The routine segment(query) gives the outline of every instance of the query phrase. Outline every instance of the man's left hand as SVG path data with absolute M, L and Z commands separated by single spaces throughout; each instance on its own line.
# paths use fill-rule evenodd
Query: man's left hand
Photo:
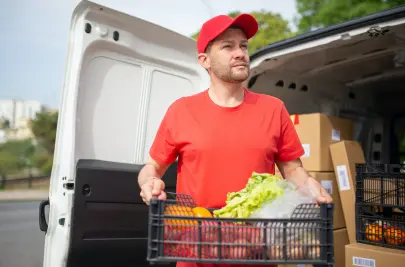
M 329 203 L 333 202 L 333 200 L 331 196 L 328 193 L 322 186 L 318 181 L 311 177 L 310 176 L 306 182 L 306 184 L 313 190 L 313 194 L 315 194 L 318 204 L 325 203 Z

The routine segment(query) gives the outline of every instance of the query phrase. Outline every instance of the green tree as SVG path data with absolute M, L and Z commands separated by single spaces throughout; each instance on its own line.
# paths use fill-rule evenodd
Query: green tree
M 14 172 L 18 170 L 18 157 L 15 155 L 14 155 L 7 151 L 1 150 L 0 151 L 0 177 L 6 175 L 6 174 Z
M 288 38 L 294 35 L 289 26 L 288 21 L 283 19 L 279 14 L 274 13 L 262 10 L 249 13 L 257 19 L 259 26 L 259 31 L 254 37 L 249 40 L 249 53 L 253 53 L 253 52 L 274 42 Z M 241 13 L 238 11 L 227 14 L 234 18 Z M 199 32 L 198 32 L 194 34 L 193 33 L 192 38 L 197 39 Z
M 12 154 L 15 155 L 19 155 L 28 153 L 29 154 L 33 154 L 34 150 L 34 146 L 32 140 L 30 139 L 26 139 L 24 140 L 10 140 L 0 145 L 0 151 L 7 151 Z
M 58 114 L 59 113 L 55 112 L 44 111 L 37 114 L 35 119 L 31 121 L 31 129 L 39 145 L 43 147 L 49 154 L 53 154 L 55 145 L 56 133 L 57 124 L 58 118 Z
M 353 19 L 361 17 L 384 10 L 397 6 L 401 4 L 405 4 L 405 0 L 296 0 L 299 17 L 296 21 L 299 33 L 306 32 L 318 28 L 326 27 Z
M 6 130 L 10 128 L 10 121 L 7 119 L 0 119 L 0 129 Z
M 35 155 L 35 146 L 30 138 L 25 140 L 11 140 L 0 145 L 0 174 L 4 175 L 23 170 L 30 169 L 34 167 L 33 163 Z
M 55 145 L 56 133 L 58 117 L 58 112 L 51 112 L 44 110 L 36 115 L 35 119 L 31 121 L 31 129 L 36 139 L 38 145 L 37 150 L 36 156 L 34 160 L 35 165 L 39 168 L 44 175 L 48 175 L 51 173 L 53 161 L 53 157 Z

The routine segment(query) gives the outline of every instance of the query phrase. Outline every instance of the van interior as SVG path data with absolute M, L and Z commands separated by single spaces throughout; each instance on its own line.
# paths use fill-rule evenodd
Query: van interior
M 253 91 L 273 95 L 283 100 L 291 114 L 315 113 L 320 112 L 328 115 L 350 119 L 355 121 L 355 128 L 354 139 L 361 143 L 368 163 L 392 163 L 396 164 L 405 162 L 405 108 L 405 24 L 394 26 L 381 29 L 375 28 L 356 36 L 343 36 L 338 40 L 322 45 L 279 56 L 267 58 L 256 68 L 260 71 L 249 80 L 248 87 Z M 402 150 L 399 148 L 402 141 Z

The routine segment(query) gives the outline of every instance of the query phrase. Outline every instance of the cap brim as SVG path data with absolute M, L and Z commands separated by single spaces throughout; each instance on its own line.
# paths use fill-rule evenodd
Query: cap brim
M 252 15 L 248 14 L 240 14 L 240 15 L 236 17 L 233 21 L 227 28 L 231 26 L 237 26 L 241 28 L 245 33 L 248 40 L 249 39 L 251 38 L 257 33 L 258 29 L 258 23 L 257 21 Z

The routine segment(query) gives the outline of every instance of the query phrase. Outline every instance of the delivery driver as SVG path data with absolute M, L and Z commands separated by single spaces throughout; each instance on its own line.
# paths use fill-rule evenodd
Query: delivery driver
M 207 70 L 210 76 L 210 87 L 203 92 L 176 100 L 168 109 L 162 121 L 150 150 L 150 159 L 141 171 L 138 178 L 142 198 L 148 205 L 153 195 L 161 200 L 166 198 L 164 181 L 160 180 L 170 164 L 178 158 L 177 192 L 191 195 L 198 206 L 218 208 L 224 207 L 227 193 L 241 190 L 246 184 L 253 171 L 260 173 L 275 173 L 275 162 L 284 178 L 293 180 L 298 186 L 305 184 L 311 184 L 317 194 L 318 202 L 332 202 L 331 198 L 316 180 L 309 176 L 301 164 L 300 158 L 304 151 L 285 106 L 281 100 L 268 95 L 254 93 L 244 88 L 243 83 L 250 75 L 248 48 L 248 39 L 252 38 L 258 30 L 258 24 L 254 17 L 248 14 L 242 14 L 234 19 L 223 15 L 212 18 L 203 25 L 197 41 L 198 59 L 201 66 Z M 178 266 L 203 266 L 195 263 L 178 263 Z

